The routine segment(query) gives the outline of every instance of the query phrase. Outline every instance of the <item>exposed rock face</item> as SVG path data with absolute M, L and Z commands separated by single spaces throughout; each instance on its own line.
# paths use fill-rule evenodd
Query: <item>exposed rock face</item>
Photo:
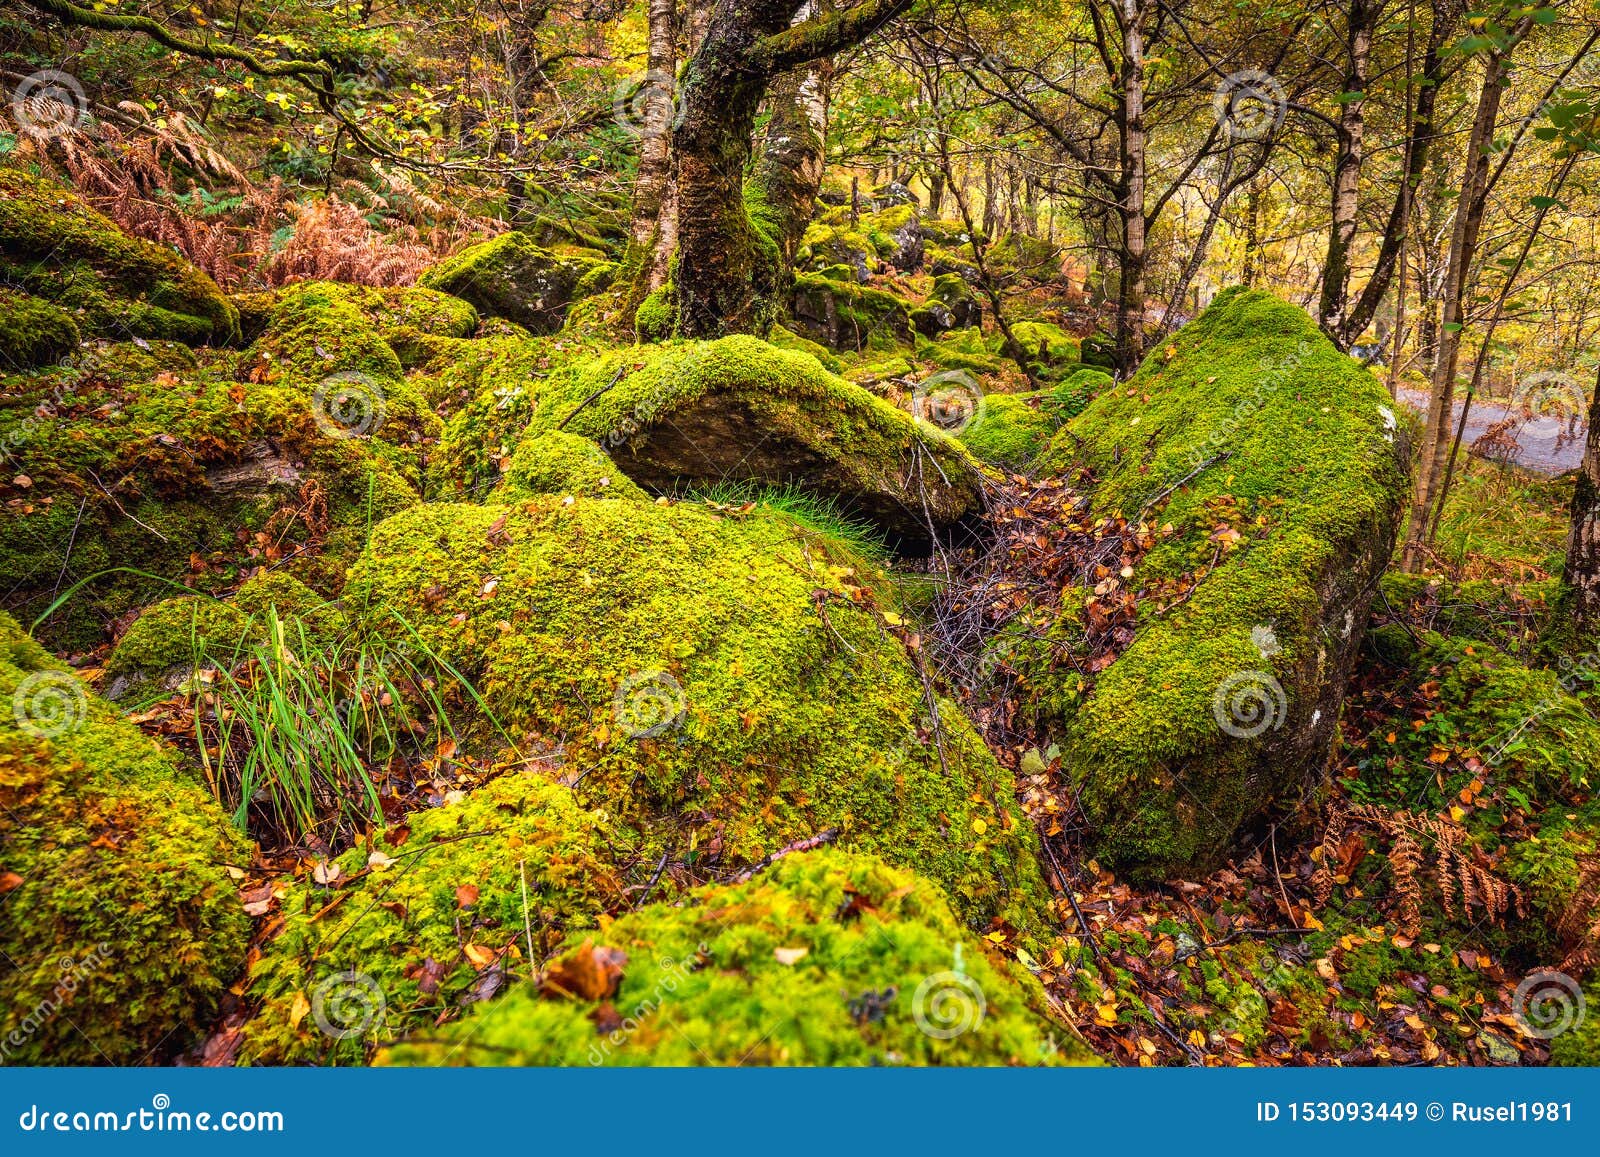
M 921 266 L 924 256 L 924 237 L 915 202 L 891 207 L 862 218 L 861 226 L 873 243 L 878 255 L 896 270 L 913 271 Z
M 1384 389 L 1368 372 L 1335 349 L 1302 311 L 1260 291 L 1229 291 L 1141 366 L 1126 388 L 1105 391 L 1056 439 L 1054 469 L 1084 464 L 1100 479 L 1094 510 L 1171 526 L 1138 561 L 1132 587 L 1193 591 L 1144 608 L 1133 643 L 1097 678 L 1080 703 L 1056 717 L 1066 765 L 1082 785 L 1082 798 L 1101 857 L 1145 879 L 1203 871 L 1223 856 L 1244 825 L 1297 798 L 1324 773 L 1335 738 L 1344 686 L 1365 626 L 1368 605 L 1390 554 L 1406 486 L 1407 452 Z M 1075 698 L 1061 675 L 1039 670 L 1039 678 L 1063 690 L 1053 710 Z
M 605 253 L 579 247 L 544 248 L 525 232 L 511 232 L 469 248 L 440 263 L 418 280 L 421 286 L 446 292 L 473 304 L 485 316 L 504 318 L 523 326 L 536 335 L 551 334 L 560 328 L 585 276 L 606 263 Z
M 959 274 L 947 273 L 935 277 L 933 288 L 924 304 L 911 312 L 910 319 L 917 332 L 931 339 L 943 332 L 980 325 L 983 313 L 982 306 L 965 280 Z
M 614 448 L 617 465 L 638 484 L 666 493 L 686 484 L 745 480 L 778 486 L 798 486 L 835 500 L 843 509 L 869 521 L 907 549 L 919 549 L 981 508 L 979 470 L 954 440 L 826 370 L 810 355 L 778 349 L 750 337 L 732 337 L 709 343 L 685 343 L 627 351 L 591 360 L 543 396 L 529 433 L 565 426 Z
M 905 303 L 891 294 L 824 275 L 808 275 L 796 278 L 792 293 L 791 306 L 795 329 L 802 335 L 837 351 L 873 349 L 891 350 L 912 341 L 911 325 Z

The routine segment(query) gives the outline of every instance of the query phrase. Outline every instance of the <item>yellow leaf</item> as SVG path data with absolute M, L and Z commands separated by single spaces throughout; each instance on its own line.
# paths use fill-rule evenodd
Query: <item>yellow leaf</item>
M 291 1028 L 298 1029 L 300 1023 L 311 1009 L 311 1004 L 302 991 L 296 991 L 292 999 L 290 1012 Z
M 474 944 L 469 944 L 464 947 L 463 951 L 475 968 L 484 968 L 494 963 L 498 954 L 492 949 L 482 945 Z

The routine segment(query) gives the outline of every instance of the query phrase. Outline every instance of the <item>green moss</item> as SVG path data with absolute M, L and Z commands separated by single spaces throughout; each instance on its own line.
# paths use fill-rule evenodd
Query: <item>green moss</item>
M 864 282 L 880 268 L 879 253 L 873 241 L 863 232 L 845 225 L 828 225 L 814 222 L 807 228 L 796 254 L 796 267 L 805 270 L 819 270 L 833 266 L 845 267 L 853 280 Z
M 548 430 L 531 435 L 520 442 L 506 469 L 502 483 L 491 496 L 490 501 L 503 503 L 541 495 L 576 496 L 646 500 L 646 494 L 619 470 L 611 458 L 590 439 L 556 430 Z
M 1025 470 L 1045 447 L 1060 423 L 1041 406 L 1042 394 L 1011 395 L 992 393 L 985 396 L 976 418 L 960 435 L 961 442 L 980 460 L 1012 470 Z
M 1152 875 L 1195 868 L 1220 854 L 1238 825 L 1280 793 L 1296 792 L 1326 757 L 1342 693 L 1343 666 L 1359 639 L 1371 587 L 1388 556 L 1406 484 L 1402 444 L 1384 417 L 1391 401 L 1376 379 L 1329 344 L 1303 312 L 1261 292 L 1227 291 L 1168 347 L 1150 355 L 1126 388 L 1104 392 L 1060 434 L 1045 460 L 1058 473 L 1080 464 L 1101 481 L 1093 498 L 1097 511 L 1171 525 L 1140 562 L 1136 584 L 1181 580 L 1206 566 L 1204 582 L 1170 611 L 1160 613 L 1160 600 L 1145 600 L 1136 636 L 1073 715 L 1054 723 L 1064 737 L 1064 762 L 1079 777 L 1102 855 L 1121 866 Z M 1221 724 L 1233 720 L 1234 689 L 1271 703 L 1255 736 L 1231 736 Z M 1047 694 L 1057 678 L 1049 655 L 1024 681 Z M 1241 536 L 1230 547 L 1215 538 L 1221 525 Z
M 958 444 L 939 431 L 828 372 L 812 356 L 778 349 L 752 337 L 736 336 L 712 342 L 682 342 L 613 352 L 572 366 L 570 372 L 553 375 L 528 428 L 534 431 L 563 427 L 613 448 L 619 466 L 645 487 L 667 492 L 685 482 L 750 481 L 779 485 L 792 483 L 837 500 L 852 512 L 911 542 L 926 535 L 929 522 L 941 528 L 978 507 L 979 474 Z M 920 483 L 918 461 L 924 453 L 934 465 L 924 465 Z
M 171 356 L 172 347 L 152 342 L 86 349 L 71 366 L 6 379 L 0 393 L 0 441 L 25 458 L 32 483 L 0 528 L 0 577 L 19 606 L 39 609 L 58 592 L 57 575 L 85 577 L 129 565 L 209 592 L 227 590 L 271 558 L 284 558 L 286 569 L 324 589 L 336 590 L 345 563 L 358 550 L 367 523 L 417 500 L 418 458 L 425 422 L 408 422 L 403 390 L 389 395 L 389 419 L 366 437 L 341 437 L 318 407 L 314 389 L 296 374 L 257 384 L 234 380 L 228 355 Z M 64 650 L 97 646 L 107 624 L 171 591 L 164 585 L 124 572 L 98 578 L 76 594 L 44 627 L 52 643 Z M 264 541 L 252 537 L 271 523 L 274 529 Z
M 642 341 L 663 341 L 668 339 L 676 332 L 677 318 L 673 286 L 669 282 L 650 293 L 641 301 L 635 312 L 634 318 L 635 330 Z
M 1080 342 L 1056 325 L 1037 321 L 1020 321 L 1010 325 L 1012 333 L 1030 361 L 1047 368 L 1079 362 Z M 996 353 L 1001 352 L 1001 335 L 997 332 L 991 340 L 990 347 Z
M 0 282 L 40 293 L 72 315 L 83 334 L 123 338 L 170 339 L 191 343 L 224 342 L 239 336 L 238 312 L 214 282 L 170 249 L 127 235 L 68 188 L 0 165 Z
M 294 618 L 312 639 L 331 639 L 345 628 L 343 613 L 298 580 L 280 571 L 268 571 L 251 578 L 228 600 L 189 595 L 160 602 L 142 612 L 116 646 L 106 666 L 107 675 L 137 684 L 146 676 L 176 671 L 182 674 L 207 657 L 225 661 L 241 653 L 252 644 L 264 642 L 266 617 L 269 611 L 281 618 Z M 116 699 L 124 696 L 120 689 L 107 692 Z
M 1576 1021 L 1569 1030 L 1552 1038 L 1550 1050 L 1550 1064 L 1562 1067 L 1600 1067 L 1600 1018 L 1594 1011 L 1600 1008 L 1600 985 L 1590 984 L 1585 993 L 1587 1015 Z
M 906 302 L 890 293 L 814 274 L 805 274 L 795 279 L 790 302 L 795 330 L 835 350 L 894 350 L 911 344 L 913 336 Z
M 838 374 L 843 372 L 843 363 L 826 346 L 801 336 L 780 325 L 774 325 L 765 338 L 772 347 L 805 353 L 815 357 L 822 366 L 830 372 Z
M 281 901 L 282 927 L 251 969 L 247 995 L 262 1005 L 246 1027 L 240 1059 L 248 1063 L 359 1063 L 371 1047 L 427 1026 L 483 996 L 530 966 L 523 953 L 530 940 L 541 959 L 569 930 L 590 927 L 601 913 L 623 904 L 619 885 L 603 859 L 604 830 L 597 818 L 577 808 L 568 789 L 532 773 L 510 773 L 477 788 L 456 802 L 421 812 L 341 857 L 328 887 L 305 879 L 288 882 Z
M 842 842 L 920 871 L 943 884 L 970 920 L 1010 913 L 1019 925 L 1032 921 L 1043 903 L 1031 825 L 1017 812 L 1012 783 L 952 703 L 927 700 L 920 677 L 851 569 L 831 565 L 810 531 L 768 519 L 721 517 L 696 506 L 550 498 L 510 507 L 428 506 L 377 527 L 369 554 L 353 573 L 347 603 L 398 608 L 471 681 L 518 742 L 562 743 L 566 763 L 581 770 L 578 793 L 639 834 L 647 862 L 664 854 L 683 864 L 745 863 L 829 828 L 840 828 Z
M 0 698 L 26 707 L 0 716 L 0 874 L 10 881 L 0 909 L 0 980 L 8 994 L 0 1018 L 0 1050 L 9 1064 L 135 1064 L 161 1062 L 190 1044 L 210 1024 L 224 990 L 242 968 L 250 928 L 224 866 L 247 864 L 249 851 L 202 787 L 189 779 L 160 747 L 126 723 L 21 632 L 13 620 L 0 613 Z
M 566 955 L 548 974 L 560 978 L 562 963 L 591 956 L 599 945 L 623 953 L 620 984 L 603 1011 L 595 1001 L 536 995 L 526 987 L 485 1006 L 432 1040 L 391 1049 L 380 1064 L 519 1065 L 1047 1065 L 1092 1062 L 1092 1055 L 1071 1036 L 1037 1015 L 1043 996 L 1033 978 L 992 964 L 952 917 L 945 900 L 930 882 L 867 858 L 822 851 L 788 857 L 746 884 L 701 889 L 676 906 L 654 905 L 619 919 L 597 935 L 569 937 Z
M 28 369 L 58 361 L 75 351 L 81 339 L 79 330 L 71 315 L 56 306 L 26 295 L 0 290 L 0 363 L 19 369 Z
M 431 465 L 429 493 L 482 497 L 499 479 L 541 401 L 551 391 L 551 379 L 567 374 L 570 363 L 587 357 L 594 349 L 592 342 L 562 336 L 554 338 L 503 337 L 460 343 L 435 373 L 415 380 L 419 390 L 448 417 Z
M 1002 275 L 1019 276 L 1046 281 L 1059 273 L 1059 251 L 1050 241 L 1016 232 L 1002 235 L 986 252 L 986 262 Z
M 549 334 L 561 328 L 569 305 L 578 297 L 580 284 L 606 262 L 604 255 L 586 248 L 549 249 L 542 246 L 528 233 L 513 231 L 464 250 L 444 260 L 423 275 L 418 284 L 463 298 L 484 314 L 517 322 L 537 334 Z M 598 287 L 590 283 L 590 294 Z

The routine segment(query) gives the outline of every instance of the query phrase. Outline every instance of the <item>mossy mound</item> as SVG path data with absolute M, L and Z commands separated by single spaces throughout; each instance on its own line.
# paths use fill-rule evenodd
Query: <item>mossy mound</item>
M 814 221 L 806 230 L 795 258 L 795 267 L 802 270 L 817 271 L 838 266 L 848 269 L 853 280 L 860 283 L 866 283 L 881 265 L 877 251 L 871 239 L 864 233 L 845 224 L 831 225 Z
M 571 363 L 591 357 L 596 348 L 594 342 L 563 336 L 535 338 L 509 336 L 450 343 L 453 347 L 432 372 L 412 377 L 418 390 L 446 419 L 440 442 L 430 461 L 429 494 L 482 498 L 500 478 L 543 397 L 552 391 L 551 381 L 567 372 Z
M 962 442 L 979 460 L 1014 471 L 1026 470 L 1044 448 L 1060 423 L 1041 403 L 1042 394 L 1032 393 L 1023 395 L 990 394 L 985 396 L 976 418 L 959 436 Z
M 1241 825 L 1319 776 L 1334 742 L 1346 678 L 1364 629 L 1368 605 L 1390 553 L 1407 481 L 1405 448 L 1381 384 L 1327 341 L 1305 313 L 1263 292 L 1232 290 L 1150 357 L 1124 388 L 1104 392 L 1058 437 L 1051 466 L 1058 473 L 1081 464 L 1100 480 L 1094 499 L 1095 512 L 1169 526 L 1140 562 L 1134 586 L 1194 589 L 1163 612 L 1167 599 L 1145 599 L 1133 643 L 1098 678 L 1088 699 L 1055 720 L 1102 858 L 1146 879 L 1214 864 Z M 1050 656 L 1024 678 L 1036 691 L 1061 685 Z M 1073 701 L 1066 690 L 1052 704 Z
M 164 1061 L 192 1043 L 213 1017 L 223 991 L 243 967 L 250 926 L 225 867 L 246 865 L 250 851 L 203 788 L 181 771 L 161 748 L 87 693 L 80 681 L 24 635 L 13 619 L 0 613 L 0 699 L 19 708 L 0 715 L 0 974 L 7 995 L 0 1018 L 0 1043 L 7 1063 L 131 1065 Z
M 776 325 L 768 332 L 766 340 L 776 348 L 805 353 L 815 357 L 820 364 L 831 373 L 840 374 L 844 373 L 844 363 L 822 344 L 803 337 L 780 325 Z
M 746 884 L 699 889 L 674 907 L 659 903 L 623 917 L 596 935 L 570 937 L 565 954 L 546 968 L 543 997 L 525 986 L 435 1035 L 387 1051 L 378 1062 L 389 1065 L 820 1065 L 1053 1065 L 1093 1062 L 1073 1036 L 1038 1015 L 1044 995 L 1030 975 L 994 966 L 959 925 L 935 885 L 867 857 L 823 850 L 787 857 Z M 595 975 L 596 960 L 621 970 L 611 993 L 605 979 L 567 997 L 562 982 Z
M 90 336 L 175 340 L 193 344 L 226 342 L 239 336 L 239 318 L 236 309 L 215 283 L 172 250 L 128 235 L 73 191 L 15 168 L 0 166 L 0 283 L 40 294 L 72 315 L 81 333 Z
M 76 351 L 81 340 L 79 328 L 69 313 L 58 307 L 24 294 L 0 290 L 0 364 L 17 369 L 29 369 L 58 361 Z
M 830 277 L 823 274 L 804 274 L 795 279 L 790 304 L 795 331 L 836 351 L 891 350 L 911 344 L 913 337 L 906 303 L 892 294 Z
M 307 880 L 286 882 L 280 903 L 283 925 L 251 969 L 247 994 L 262 1006 L 245 1028 L 240 1060 L 247 1063 L 360 1063 L 372 1047 L 436 1023 L 440 1017 L 489 996 L 528 968 L 527 945 L 542 959 L 573 929 L 591 927 L 602 912 L 622 906 L 623 894 L 604 857 L 604 832 L 596 817 L 577 808 L 568 789 L 535 774 L 510 773 L 438 808 L 418 813 L 340 858 L 326 886 Z
M 323 281 L 302 282 L 280 290 L 235 295 L 245 339 L 257 345 L 257 352 L 315 378 L 348 369 L 396 377 L 400 370 L 427 363 L 450 347 L 433 339 L 471 337 L 480 325 L 477 312 L 469 303 L 451 295 L 418 287 L 378 288 Z
M 709 342 L 685 342 L 606 353 L 552 377 L 528 428 L 538 431 L 561 427 L 613 448 L 617 464 L 639 484 L 663 493 L 688 485 L 728 481 L 797 486 L 836 501 L 849 515 L 865 519 L 913 549 L 980 508 L 979 470 L 953 439 L 825 370 L 809 355 L 777 349 L 755 338 L 736 336 Z
M 166 690 L 207 660 L 225 661 L 247 653 L 250 646 L 266 641 L 268 614 L 283 620 L 292 618 L 310 639 L 327 640 L 339 634 L 345 627 L 343 612 L 304 584 L 282 571 L 269 571 L 249 579 L 228 600 L 190 594 L 162 601 L 144 610 L 118 642 L 106 666 L 106 695 L 114 700 Z
M 69 365 L 0 380 L 0 442 L 14 447 L 27 468 L 26 486 L 13 477 L 4 486 L 12 515 L 0 529 L 0 574 L 13 606 L 32 614 L 80 579 L 103 575 L 83 588 L 42 628 L 53 645 L 65 650 L 96 646 L 116 619 L 170 592 L 164 584 L 112 568 L 131 566 L 209 593 L 229 590 L 246 574 L 274 561 L 317 588 L 336 592 L 345 564 L 359 549 L 369 523 L 416 501 L 420 475 L 412 427 L 400 419 L 360 438 L 337 426 L 308 383 L 292 373 L 270 382 L 242 383 L 233 378 L 230 355 L 207 354 L 202 365 L 182 346 L 151 342 L 86 348 Z
M 369 553 L 353 571 L 346 604 L 395 608 L 476 687 L 515 741 L 534 750 L 559 743 L 580 799 L 606 809 L 637 836 L 646 870 L 665 853 L 673 867 L 750 863 L 791 843 L 836 827 L 844 845 L 871 851 L 937 879 L 975 923 L 1008 912 L 1021 927 L 1044 903 L 1032 829 L 1017 811 L 1011 782 L 952 703 L 930 699 L 889 618 L 877 612 L 858 572 L 824 536 L 789 519 L 720 517 L 703 506 L 552 497 L 512 506 L 425 505 L 376 527 Z
M 542 495 L 577 496 L 647 500 L 646 493 L 618 469 L 612 458 L 590 439 L 556 430 L 549 430 L 530 435 L 520 442 L 507 467 L 500 485 L 491 496 L 490 501 L 503 503 Z
M 913 328 L 921 335 L 931 339 L 946 331 L 980 326 L 983 314 L 982 307 L 968 283 L 959 274 L 945 273 L 935 277 L 929 294 L 923 305 L 912 310 L 909 316 Z
M 1030 361 L 1046 369 L 1078 364 L 1080 356 L 1080 342 L 1054 324 L 1035 321 L 1020 321 L 1010 324 L 1012 333 Z M 993 346 L 998 353 L 1000 343 L 994 340 Z
M 860 227 L 881 259 L 895 269 L 905 272 L 917 270 L 921 266 L 924 256 L 924 238 L 915 202 L 891 206 L 860 218 Z
M 423 275 L 418 284 L 465 299 L 487 316 L 504 318 L 522 325 L 535 335 L 550 334 L 560 329 L 586 275 L 605 262 L 604 255 L 583 247 L 544 247 L 526 232 L 510 232 L 449 257 Z
M 1021 278 L 1038 281 L 1051 280 L 1059 275 L 1060 253 L 1056 245 L 1044 238 L 1033 237 L 1019 232 L 1012 232 L 999 237 L 986 253 L 986 261 L 998 275 L 1011 279 Z
M 1600 1016 L 1596 1016 L 1595 1010 L 1600 1007 L 1600 985 L 1590 984 L 1585 993 L 1585 1015 L 1574 1024 L 1569 1031 L 1559 1034 L 1550 1041 L 1550 1064 L 1561 1067 L 1600 1067 Z M 1575 1001 L 1569 1005 L 1577 1016 Z

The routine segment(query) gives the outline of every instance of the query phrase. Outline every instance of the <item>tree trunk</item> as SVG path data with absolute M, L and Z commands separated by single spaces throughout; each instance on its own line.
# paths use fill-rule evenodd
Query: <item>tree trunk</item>
M 673 288 L 680 335 L 703 338 L 736 332 L 764 332 L 776 315 L 786 276 L 780 244 L 784 207 L 762 203 L 763 186 L 752 185 L 752 205 L 747 209 L 744 174 L 753 152 L 752 137 L 756 115 L 772 78 L 862 41 L 909 7 L 910 0 L 870 0 L 846 10 L 795 21 L 810 0 L 717 0 L 685 73 L 673 145 L 678 202 L 679 262 Z
M 1415 570 L 1420 563 L 1436 493 L 1450 448 L 1455 381 L 1465 316 L 1465 285 L 1474 257 L 1487 199 L 1490 152 L 1508 68 L 1508 54 L 1497 52 L 1489 57 L 1469 139 L 1461 192 L 1453 225 L 1442 294 L 1442 318 L 1433 368 L 1429 409 L 1402 561 L 1405 570 Z
M 1260 276 L 1262 264 L 1260 249 L 1261 243 L 1260 236 L 1264 179 L 1258 174 L 1248 185 L 1245 206 L 1245 229 L 1243 266 L 1241 272 L 1241 284 L 1246 288 L 1253 288 Z
M 1580 637 L 1591 636 L 1600 628 L 1600 382 L 1590 402 L 1585 452 L 1576 481 L 1571 511 L 1571 527 L 1563 579 L 1570 593 L 1569 610 Z
M 795 254 L 813 215 L 823 173 L 824 141 L 832 64 L 825 60 L 784 72 L 771 82 L 766 103 L 770 112 L 761 153 L 750 178 L 751 195 L 745 199 L 753 207 L 758 206 L 763 218 L 757 222 L 778 248 L 783 273 L 792 269 Z
M 1324 265 L 1318 315 L 1319 326 L 1339 345 L 1344 331 L 1350 273 L 1350 256 L 1356 232 L 1360 180 L 1364 151 L 1364 102 L 1374 26 L 1380 14 L 1381 0 L 1350 0 L 1347 19 L 1346 58 L 1332 194 L 1332 216 Z
M 1122 228 L 1116 338 L 1116 358 L 1121 374 L 1132 373 L 1142 355 L 1146 264 L 1146 149 L 1144 107 L 1144 65 L 1142 11 L 1139 0 L 1121 0 L 1120 15 L 1122 36 L 1120 132 L 1121 154 L 1121 190 L 1120 207 Z
M 640 158 L 633 191 L 631 261 L 637 264 L 630 299 L 633 305 L 666 283 L 669 260 L 677 238 L 676 205 L 671 151 L 677 23 L 676 0 L 648 0 L 647 72 L 637 98 L 642 102 L 640 130 Z

